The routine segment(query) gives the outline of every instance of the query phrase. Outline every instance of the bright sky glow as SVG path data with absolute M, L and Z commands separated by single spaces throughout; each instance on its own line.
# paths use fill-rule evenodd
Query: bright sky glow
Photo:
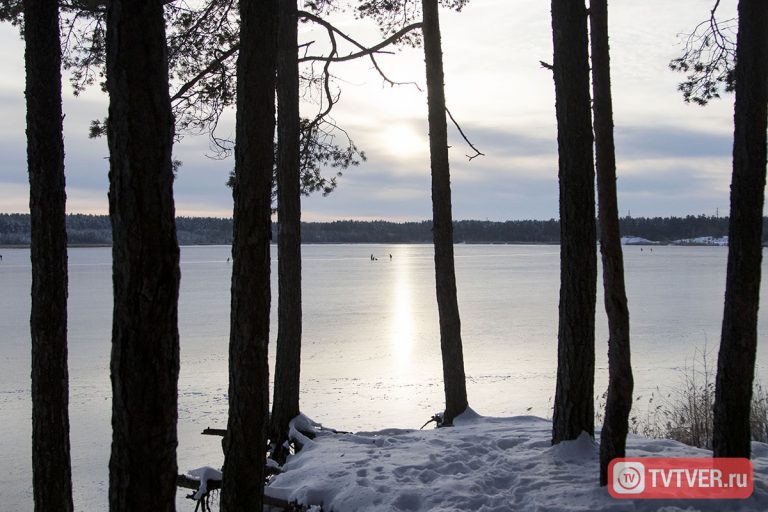
M 419 133 L 411 126 L 404 124 L 399 124 L 387 128 L 383 131 L 382 135 L 389 153 L 396 158 L 407 158 L 428 151 L 428 142 L 423 135 Z
M 552 62 L 550 3 L 542 0 L 472 0 L 462 13 L 441 12 L 447 102 L 450 109 L 472 141 L 487 155 L 469 162 L 465 155 L 472 153 L 453 126 L 449 127 L 454 216 L 458 219 L 558 218 L 556 126 L 554 112 L 554 88 L 551 75 L 538 61 Z M 730 94 L 704 108 L 684 104 L 675 86 L 684 76 L 668 71 L 667 63 L 681 52 L 682 35 L 708 16 L 713 0 L 613 2 L 609 8 L 619 177 L 618 184 L 620 210 L 638 216 L 705 214 L 728 211 L 733 98 Z M 418 220 L 431 218 L 430 186 L 423 56 L 420 49 L 403 49 L 379 57 L 379 64 L 391 79 L 420 85 L 392 87 L 384 83 L 368 61 L 338 64 L 333 71 L 341 88 L 341 99 L 332 116 L 368 155 L 368 161 L 344 173 L 334 194 L 303 199 L 303 220 L 362 219 Z M 75 99 L 65 81 L 64 93 L 66 161 L 69 212 L 107 213 L 107 150 L 105 141 L 87 139 L 89 120 L 103 118 L 108 104 L 105 95 L 94 89 Z M 3 24 L 0 28 L 1 55 L 0 104 L 0 212 L 26 211 L 28 202 L 25 144 L 23 44 L 12 27 Z M 224 185 L 233 160 L 211 160 L 206 137 L 186 136 L 175 148 L 175 157 L 184 162 L 175 185 L 177 214 L 231 216 L 231 193 Z M 373 25 L 339 13 L 333 21 L 363 43 L 373 44 L 381 37 Z M 313 52 L 323 51 L 322 34 L 302 25 L 301 39 L 314 40 Z M 221 125 L 222 135 L 234 134 L 234 116 L 230 113 Z M 735 13 L 736 1 L 719 6 L 724 19 Z M 301 109 L 306 117 L 314 114 L 318 106 L 307 102 Z

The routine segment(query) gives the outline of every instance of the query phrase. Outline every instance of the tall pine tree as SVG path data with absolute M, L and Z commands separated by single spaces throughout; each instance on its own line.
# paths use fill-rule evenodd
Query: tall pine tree
M 598 214 L 603 273 L 604 301 L 609 327 L 609 348 L 608 352 L 609 380 L 603 426 L 600 439 L 600 485 L 607 485 L 608 465 L 612 459 L 625 456 L 626 437 L 628 433 L 630 412 L 632 404 L 633 380 L 630 355 L 629 314 L 624 279 L 623 255 L 621 246 L 616 185 L 616 163 L 614 139 L 608 32 L 608 9 L 607 0 L 590 0 L 591 47 L 593 87 L 593 107 L 595 142 L 595 158 L 599 209 Z
M 67 341 L 67 298 L 68 280 L 65 214 L 64 148 L 62 131 L 61 62 L 58 3 L 50 0 L 23 0 L 24 17 L 27 119 L 27 150 L 30 191 L 32 285 L 31 295 L 32 387 L 32 459 L 34 503 L 36 511 L 69 511 L 73 510 L 69 435 Z
M 428 113 L 432 190 L 434 257 L 444 382 L 446 405 L 443 422 L 448 425 L 452 424 L 454 418 L 465 410 L 468 405 L 461 333 L 461 325 L 458 304 L 455 274 L 450 176 L 448 149 L 445 92 L 438 4 L 438 0 L 422 0 L 424 46 L 428 100 Z
M 295 0 L 279 1 L 277 82 L 278 120 L 277 199 L 278 205 L 278 334 L 277 338 L 273 406 L 271 418 L 271 438 L 273 445 L 272 457 L 281 462 L 288 453 L 284 446 L 288 439 L 289 421 L 299 413 L 302 319 L 301 271 L 300 130 L 298 50 L 297 33 L 297 6 Z
M 168 88 L 168 72 L 163 3 L 155 0 L 110 0 L 107 11 L 106 64 L 109 99 L 108 143 L 110 152 L 109 199 L 113 239 L 113 279 L 114 301 L 111 365 L 113 442 L 110 463 L 109 503 L 111 511 L 174 510 L 176 493 L 177 393 L 179 366 L 179 344 L 177 320 L 179 280 L 179 251 L 176 235 L 173 193 L 172 150 L 174 127 Z
M 729 243 L 724 312 L 715 391 L 713 446 L 715 457 L 750 457 L 751 447 L 750 414 L 757 341 L 757 327 L 761 274 L 762 248 L 762 221 L 766 175 L 766 138 L 768 103 L 768 3 L 763 0 L 740 0 L 738 6 L 739 23 L 736 54 L 733 165 L 730 202 Z
M 553 443 L 577 438 L 583 431 L 594 436 L 594 407 L 593 400 L 595 356 L 594 329 L 596 294 L 596 230 L 595 226 L 593 142 L 591 114 L 587 21 L 587 10 L 582 0 L 552 0 L 552 21 L 554 52 L 553 71 L 555 84 L 559 163 L 561 255 L 557 382 L 553 418 Z
M 269 340 L 270 278 L 271 186 L 274 160 L 275 86 L 278 1 L 274 0 L 252 1 L 240 0 L 240 49 L 237 65 L 237 97 L 234 195 L 233 266 L 231 293 L 231 316 L 229 358 L 229 408 L 221 503 L 224 512 L 256 511 L 262 509 L 269 405 L 269 386 L 267 353 Z

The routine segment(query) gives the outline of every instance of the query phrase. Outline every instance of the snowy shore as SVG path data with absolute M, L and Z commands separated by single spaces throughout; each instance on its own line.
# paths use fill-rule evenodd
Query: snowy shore
M 724 511 L 763 512 L 768 509 L 768 444 L 753 443 L 755 493 L 747 500 L 664 500 L 616 500 L 598 485 L 598 445 L 585 435 L 577 440 L 551 447 L 551 421 L 529 416 L 498 418 L 482 417 L 470 411 L 457 419 L 454 428 L 419 430 L 387 430 L 369 433 L 334 434 L 319 430 L 314 440 L 305 439 L 305 448 L 286 463 L 283 473 L 274 478 L 267 488 L 268 496 L 309 505 L 321 505 L 325 511 L 499 511 Z M 667 440 L 652 440 L 630 435 L 627 455 L 631 457 L 709 457 L 711 452 Z M 301 431 L 312 425 L 309 419 L 301 417 Z

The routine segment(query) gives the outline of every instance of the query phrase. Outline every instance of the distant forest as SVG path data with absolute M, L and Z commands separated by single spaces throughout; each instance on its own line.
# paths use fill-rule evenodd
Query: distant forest
M 397 223 L 382 221 L 349 221 L 319 222 L 302 223 L 302 243 L 428 243 L 432 242 L 431 221 Z M 544 220 L 486 221 L 469 220 L 454 221 L 454 237 L 456 243 L 530 243 L 555 244 L 559 242 L 559 223 L 556 219 Z M 682 239 L 706 236 L 720 237 L 728 234 L 728 217 L 699 216 L 642 218 L 625 217 L 620 220 L 622 236 L 633 236 L 664 243 Z M 197 217 L 178 217 L 177 222 L 177 233 L 180 245 L 229 245 L 232 240 L 232 219 Z M 111 245 L 111 229 L 109 216 L 73 214 L 66 217 L 70 245 Z M 0 214 L 0 245 L 28 245 L 30 241 L 30 219 L 28 214 Z M 768 233 L 767 217 L 763 219 L 763 233 Z M 273 225 L 273 240 L 276 240 L 276 226 Z

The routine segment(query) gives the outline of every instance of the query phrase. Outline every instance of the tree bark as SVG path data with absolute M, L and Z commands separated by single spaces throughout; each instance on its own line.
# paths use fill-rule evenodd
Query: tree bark
M 633 379 L 630 354 L 630 326 L 624 278 L 624 269 L 620 235 L 616 185 L 616 170 L 608 30 L 608 0 L 590 0 L 591 45 L 593 88 L 593 106 L 597 184 L 599 209 L 598 213 L 603 274 L 604 303 L 609 325 L 608 357 L 609 369 L 609 378 L 604 422 L 600 438 L 600 485 L 607 485 L 608 465 L 612 459 L 625 456 L 626 440 L 629 427 L 629 416 L 632 405 Z
M 270 303 L 270 268 L 271 188 L 274 157 L 276 44 L 277 28 L 277 0 L 257 2 L 240 0 L 241 44 L 237 65 L 237 98 L 234 195 L 233 264 L 231 299 L 231 323 L 229 357 L 229 410 L 221 501 L 222 510 L 226 512 L 261 510 L 263 501 L 265 455 L 269 406 L 268 351 Z
M 65 187 L 61 87 L 61 59 L 58 4 L 52 1 L 38 0 L 24 0 L 24 14 L 27 120 L 27 152 L 30 189 L 32 287 L 31 291 L 32 407 L 32 461 L 34 502 L 36 511 L 73 511 L 69 432 L 67 342 L 67 240 L 65 220 Z
M 582 0 L 552 0 L 552 18 L 554 53 L 553 69 L 555 86 L 558 133 L 561 245 L 561 282 L 559 312 L 557 384 L 553 417 L 553 443 L 577 438 L 583 430 L 594 436 L 594 326 L 596 295 L 596 238 L 594 196 L 594 173 L 590 100 L 589 65 L 586 9 Z
M 295 0 L 288 0 L 279 2 L 277 82 L 278 112 L 278 163 L 277 167 L 278 235 L 278 326 L 273 405 L 271 419 L 271 441 L 273 445 L 272 457 L 279 462 L 284 462 L 287 452 L 283 446 L 288 440 L 289 421 L 299 414 L 300 374 L 302 323 L 301 282 L 301 222 L 300 183 L 300 129 L 297 24 L 297 6 Z
M 766 174 L 766 141 L 768 90 L 768 4 L 761 0 L 740 0 L 738 7 L 739 26 L 737 40 L 736 62 L 733 167 L 729 229 L 729 245 L 724 312 L 715 395 L 713 445 L 715 457 L 749 457 L 751 446 L 750 413 L 757 340 L 757 326 L 761 271 L 762 247 L 762 220 Z
M 113 436 L 110 469 L 109 503 L 112 511 L 175 510 L 177 462 L 177 393 L 179 366 L 179 345 L 177 319 L 179 277 L 179 250 L 176 237 L 171 159 L 174 127 L 168 89 L 168 70 L 162 2 L 151 0 L 111 0 L 107 12 L 107 87 L 110 99 L 108 129 L 110 156 L 110 184 L 109 199 L 113 238 L 113 277 L 114 301 L 111 366 Z
M 455 417 L 465 411 L 468 406 L 462 346 L 460 317 L 458 307 L 455 275 L 451 195 L 443 66 L 438 6 L 438 0 L 422 0 L 424 45 L 428 101 L 428 115 L 432 187 L 434 253 L 437 298 L 440 328 L 441 346 L 446 407 L 443 419 L 443 424 L 450 425 Z

